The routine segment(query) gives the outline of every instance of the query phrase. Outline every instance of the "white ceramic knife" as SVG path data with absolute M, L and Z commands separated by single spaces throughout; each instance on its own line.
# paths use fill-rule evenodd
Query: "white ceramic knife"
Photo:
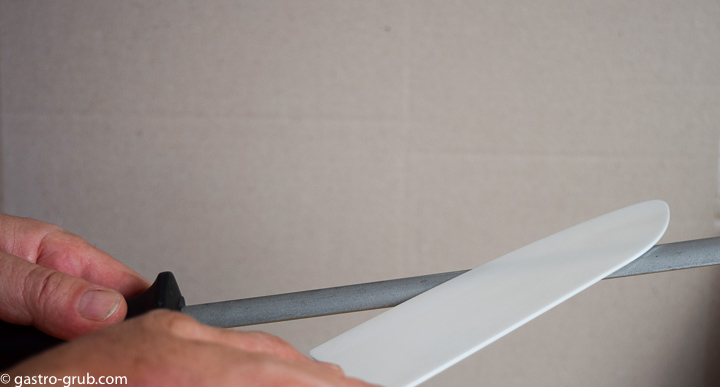
M 633 205 L 601 216 L 564 230 L 526 246 L 458 276 L 407 301 L 315 348 L 309 353 L 316 359 L 340 364 L 348 375 L 389 387 L 414 386 L 421 383 L 626 265 L 650 249 L 665 232 L 669 219 L 669 210 L 666 202 L 655 200 Z

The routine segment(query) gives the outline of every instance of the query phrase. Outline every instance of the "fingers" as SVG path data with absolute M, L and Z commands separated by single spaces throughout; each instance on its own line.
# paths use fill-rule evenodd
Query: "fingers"
M 66 355 L 58 357 L 51 356 L 51 351 L 35 358 L 38 362 L 60 366 L 65 362 L 65 368 L 95 362 L 102 368 L 119 366 L 124 360 L 126 370 L 130 373 L 151 370 L 179 371 L 190 376 L 185 382 L 166 385 L 205 385 L 308 386 L 368 386 L 360 381 L 347 378 L 339 367 L 327 363 L 317 362 L 303 355 L 283 340 L 261 332 L 243 332 L 207 327 L 184 315 L 166 311 L 157 311 L 60 346 L 57 351 Z M 63 339 L 70 339 L 123 320 L 127 307 L 122 295 L 131 296 L 149 287 L 149 282 L 105 253 L 92 246 L 83 239 L 60 228 L 43 222 L 0 214 L 0 319 L 17 324 L 33 325 L 47 333 Z M 205 381 L 209 369 L 217 370 L 218 383 L 195 383 Z M 154 363 L 156 367 L 145 367 L 144 363 Z M 151 371 L 149 377 L 158 376 L 157 371 Z M 139 380 L 147 379 L 148 375 L 138 375 Z
M 67 343 L 30 359 L 7 371 L 11 375 L 54 374 L 66 374 L 125 375 L 130 385 L 142 385 L 184 387 L 267 386 L 322 387 L 326 386 L 365 387 L 370 386 L 358 380 L 346 377 L 338 367 L 314 361 L 301 355 L 282 340 L 267 335 L 226 330 L 204 326 L 189 317 L 176 312 L 157 310 Z M 281 347 L 280 351 L 268 347 Z M 240 340 L 248 340 L 244 345 Z
M 153 320 L 151 324 L 161 327 L 166 331 L 184 339 L 224 345 L 247 352 L 260 353 L 291 360 L 313 361 L 311 359 L 303 355 L 288 343 L 280 338 L 263 332 L 256 331 L 248 332 L 207 326 L 199 323 L 191 317 L 180 313 L 174 313 L 167 311 L 154 311 L 146 317 Z
M 357 379 L 349 378 L 338 368 L 330 368 L 319 363 L 306 363 L 285 361 L 266 355 L 249 357 L 237 352 L 237 356 L 233 359 L 235 364 L 242 364 L 242 367 L 230 368 L 227 374 L 230 378 L 226 381 L 225 385 L 246 385 L 242 383 L 236 384 L 238 380 L 252 381 L 254 386 L 285 386 L 308 387 L 367 387 L 371 385 Z
M 126 312 L 126 305 L 122 296 L 130 296 L 141 292 L 149 286 L 149 282 L 133 271 L 79 237 L 57 226 L 36 220 L 0 214 L 0 307 L 0 318 L 11 323 L 33 325 L 44 332 L 63 339 L 70 339 L 122 320 Z
M 36 264 L 82 278 L 90 282 L 117 290 L 126 297 L 138 294 L 148 288 L 151 284 L 147 280 L 129 268 L 106 253 L 96 248 L 80 237 L 62 230 L 48 233 L 39 244 Z
M 32 325 L 49 334 L 62 339 L 70 339 L 122 320 L 126 312 L 126 304 L 121 294 L 116 291 L 67 274 L 33 264 L 21 258 L 5 253 L 0 253 L 0 319 L 16 324 Z
M 229 364 L 229 368 L 223 374 L 234 375 L 234 382 L 245 378 L 254 381 L 253 385 L 262 386 L 368 386 L 368 384 L 355 379 L 347 378 L 341 368 L 334 364 L 316 361 L 304 355 L 281 338 L 259 331 L 246 332 L 212 327 L 200 324 L 190 317 L 179 313 L 166 311 L 154 311 L 138 319 L 154 327 L 158 327 L 176 337 L 193 342 L 199 347 L 193 352 L 200 353 L 207 351 L 206 359 L 221 350 L 221 359 L 214 362 Z
M 150 284 L 147 280 L 107 254 L 91 245 L 82 238 L 54 225 L 37 220 L 0 214 L 0 250 L 25 259 L 30 262 L 71 275 L 82 278 L 93 283 L 117 290 L 125 296 L 131 296 L 139 293 L 146 289 Z

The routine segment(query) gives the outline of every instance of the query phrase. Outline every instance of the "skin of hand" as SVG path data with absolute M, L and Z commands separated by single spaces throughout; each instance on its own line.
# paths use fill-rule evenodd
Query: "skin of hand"
M 124 322 L 127 307 L 124 298 L 144 291 L 151 284 L 138 274 L 81 238 L 57 226 L 37 220 L 0 214 L 0 320 L 22 325 L 32 325 L 48 334 L 70 341 L 23 362 L 7 372 L 13 376 L 50 375 L 57 376 L 105 375 L 128 376 L 128 385 L 145 386 L 368 386 L 363 382 L 345 377 L 340 367 L 311 360 L 277 337 L 259 332 L 242 332 L 209 327 L 198 323 L 190 317 L 175 312 L 155 311 Z
M 265 333 L 237 331 L 206 326 L 183 314 L 164 310 L 157 310 L 101 330 L 48 351 L 7 371 L 12 380 L 19 375 L 53 375 L 59 379 L 65 376 L 127 376 L 127 386 L 206 386 L 210 387 L 237 386 L 336 386 L 359 387 L 370 385 L 358 380 L 346 378 L 340 368 L 332 364 L 315 361 L 303 355 L 281 339 Z
M 67 340 L 72 339 L 124 320 L 127 308 L 123 297 L 140 293 L 150 285 L 147 280 L 107 254 L 94 247 L 82 238 L 54 225 L 36 220 L 0 214 L 0 319 L 12 323 L 22 325 L 32 325 L 50 335 Z

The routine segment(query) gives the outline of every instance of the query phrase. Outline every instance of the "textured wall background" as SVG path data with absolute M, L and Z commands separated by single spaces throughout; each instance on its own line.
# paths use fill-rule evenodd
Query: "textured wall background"
M 720 129 L 720 5 L 714 1 L 587 1 L 515 2 L 493 1 L 335 2 L 165 1 L 104 1 L 0 2 L 0 96 L 4 212 L 55 222 L 84 237 L 149 278 L 166 269 L 176 273 L 189 303 L 254 296 L 475 267 L 525 244 L 589 218 L 640 201 L 657 198 L 668 201 L 673 215 L 664 242 L 714 236 Z M 707 268 L 602 282 L 428 382 L 427 386 L 470 385 L 519 386 L 718 386 L 720 306 L 720 270 Z M 307 350 L 378 312 L 363 313 L 259 326 Z

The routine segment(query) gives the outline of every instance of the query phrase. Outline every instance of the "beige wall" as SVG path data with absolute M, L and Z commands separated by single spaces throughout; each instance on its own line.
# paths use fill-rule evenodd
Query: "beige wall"
M 664 242 L 718 235 L 715 222 L 720 126 L 720 3 L 699 1 L 566 1 L 260 2 L 94 1 L 0 2 L 0 65 L 4 211 L 57 223 L 81 235 L 150 278 L 162 270 L 174 270 L 190 303 L 268 294 L 474 267 L 541 237 L 591 217 L 639 201 L 656 198 L 668 201 L 673 216 Z M 601 282 L 427 383 L 431 386 L 716 386 L 720 359 L 720 270 L 708 268 Z M 377 312 L 262 325 L 305 351 Z

